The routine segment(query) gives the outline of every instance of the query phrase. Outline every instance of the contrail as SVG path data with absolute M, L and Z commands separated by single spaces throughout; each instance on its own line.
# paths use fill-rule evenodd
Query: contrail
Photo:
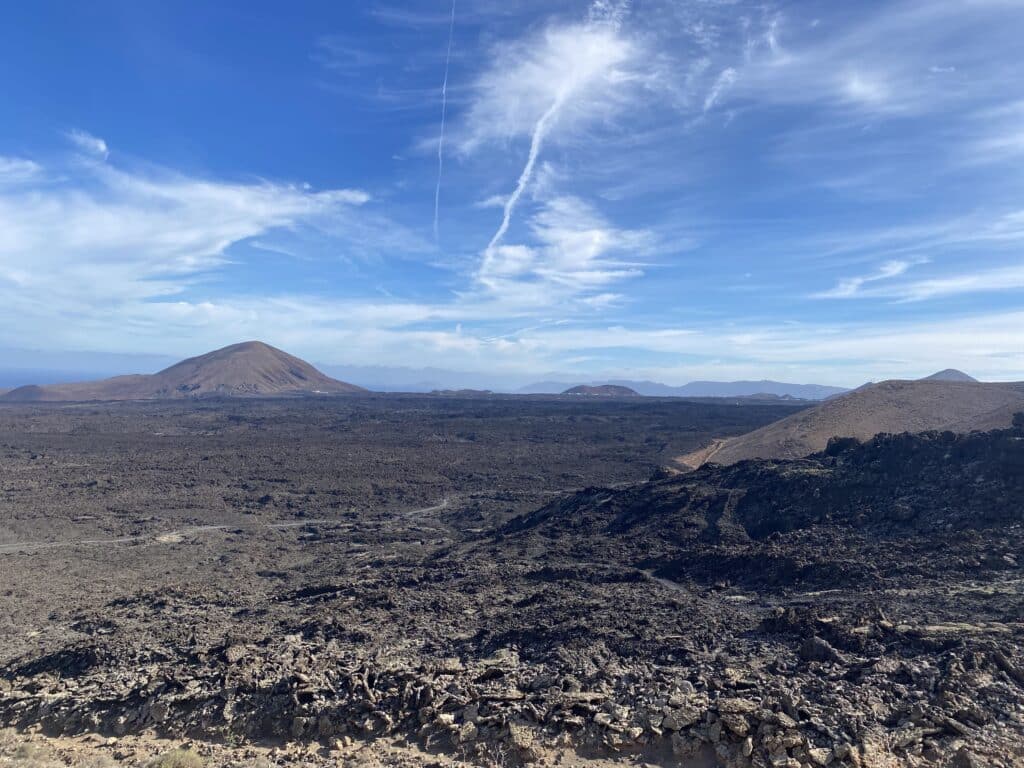
M 438 146 L 438 169 L 434 206 L 433 229 L 435 242 L 439 241 L 439 207 L 443 168 L 443 158 L 447 96 L 447 89 L 450 61 L 453 43 L 456 0 L 452 0 L 448 43 L 443 81 L 441 91 L 442 103 L 440 132 Z
M 494 248 L 498 245 L 507 232 L 513 212 L 523 192 L 531 179 L 536 162 L 551 122 L 563 106 L 572 88 L 572 83 L 567 83 L 557 95 L 552 104 L 536 123 L 532 135 L 528 158 L 514 190 L 505 203 L 501 224 L 485 249 L 481 271 L 485 271 L 493 256 Z M 629 10 L 629 0 L 594 0 L 588 12 L 588 23 L 609 25 L 613 29 L 618 30 Z
M 569 89 L 565 87 L 557 96 L 553 103 L 537 122 L 533 130 L 528 157 L 514 190 L 505 202 L 501 224 L 486 248 L 484 256 L 484 266 L 490 261 L 494 249 L 508 231 L 512 214 L 524 190 L 531 179 L 534 167 L 550 123 L 565 102 Z

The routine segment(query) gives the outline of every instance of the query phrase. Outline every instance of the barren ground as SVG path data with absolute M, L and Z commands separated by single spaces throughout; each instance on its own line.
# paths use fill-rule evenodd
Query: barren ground
M 10 405 L 0 407 L 0 591 L 0 660 L 8 670 L 42 658 L 45 671 L 69 680 L 85 670 L 61 664 L 85 647 L 118 647 L 104 663 L 130 676 L 145 662 L 127 650 L 170 662 L 187 675 L 189 649 L 299 633 L 314 613 L 343 627 L 351 647 L 377 653 L 382 637 L 401 628 L 403 646 L 427 648 L 461 619 L 427 604 L 405 614 L 402 596 L 426 600 L 404 575 L 432 554 L 573 489 L 643 480 L 673 456 L 717 435 L 740 433 L 792 412 L 787 406 L 718 406 L 677 401 L 588 401 L 545 398 L 370 397 L 311 400 L 228 400 L 181 403 Z M 470 591 L 459 595 L 470 605 L 491 601 Z M 48 728 L 51 734 L 104 729 Z M 392 608 L 378 609 L 390 594 L 400 599 Z M 215 744 L 218 734 L 199 733 Z M 0 680 L 0 699 L 10 692 Z
M 0 408 L 0 563 L 5 611 L 0 619 L 0 718 L 10 727 L 0 760 L 145 762 L 184 743 L 207 765 L 317 764 L 392 765 L 644 764 L 698 766 L 1007 766 L 1020 764 L 1024 707 L 1020 499 L 1024 444 L 1014 435 L 899 440 L 845 449 L 806 462 L 752 464 L 676 477 L 653 476 L 672 457 L 786 414 L 787 408 L 647 400 L 599 401 L 499 398 L 372 397 L 330 400 L 18 407 Z

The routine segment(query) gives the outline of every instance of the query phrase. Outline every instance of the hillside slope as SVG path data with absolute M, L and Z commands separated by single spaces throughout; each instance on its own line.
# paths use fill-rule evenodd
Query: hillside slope
M 311 394 L 339 394 L 366 391 L 354 385 L 330 378 L 308 363 L 262 342 L 252 341 L 233 345 L 199 356 L 187 359 L 153 375 L 126 375 L 98 381 L 44 386 L 32 385 L 18 388 L 0 396 L 0 401 L 19 402 L 167 399 L 210 396 L 281 396 Z
M 617 490 L 594 488 L 564 497 L 507 523 L 501 534 L 541 542 L 547 552 L 562 550 L 588 560 L 633 563 L 676 580 L 707 582 L 723 579 L 747 583 L 806 581 L 818 587 L 856 584 L 868 578 L 891 578 L 901 554 L 901 539 L 934 559 L 937 571 L 965 565 L 977 558 L 992 560 L 992 568 L 1009 568 L 1011 563 L 999 561 L 1003 550 L 1013 553 L 1013 546 L 982 544 L 978 536 L 1022 536 L 1020 499 L 1024 491 L 1024 429 L 1007 429 L 958 435 L 950 432 L 881 434 L 864 443 L 837 440 L 824 451 L 799 460 L 745 462 L 729 466 L 707 465 L 699 470 Z M 915 568 L 924 564 L 909 557 L 898 568 Z
M 758 430 L 681 457 L 680 462 L 691 468 L 709 461 L 725 465 L 753 458 L 779 459 L 799 458 L 824 449 L 832 437 L 852 437 L 865 441 L 880 433 L 917 432 L 948 429 L 961 432 L 1010 426 L 1013 412 L 1024 410 L 1024 385 L 933 380 L 897 381 L 868 385 L 845 395 L 831 399 L 814 408 L 802 411 Z

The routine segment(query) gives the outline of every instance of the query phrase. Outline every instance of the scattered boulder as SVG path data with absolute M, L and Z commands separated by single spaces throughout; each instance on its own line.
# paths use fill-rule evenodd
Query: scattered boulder
M 843 663 L 844 659 L 840 653 L 825 640 L 817 636 L 813 636 L 806 639 L 802 644 L 799 651 L 800 657 L 805 661 L 814 662 Z

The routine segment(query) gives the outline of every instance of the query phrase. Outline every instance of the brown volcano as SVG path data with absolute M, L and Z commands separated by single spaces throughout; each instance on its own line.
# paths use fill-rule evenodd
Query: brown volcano
M 355 393 L 365 391 L 360 387 L 330 378 L 305 361 L 259 341 L 251 341 L 229 346 L 203 355 L 187 359 L 153 375 L 128 375 L 98 381 L 44 386 L 31 385 L 17 388 L 0 396 L 0 400 L 21 402 L 166 399 L 211 396 L 283 396 Z
M 880 433 L 922 432 L 929 430 L 948 430 L 958 432 L 1009 427 L 1014 412 L 1024 410 L 1024 384 L 988 383 L 927 379 L 918 381 L 893 380 L 865 386 L 747 434 L 720 442 L 679 458 L 680 462 L 692 468 L 711 462 L 729 465 L 748 458 L 785 459 L 799 458 L 825 449 L 831 437 L 851 437 L 864 441 Z

